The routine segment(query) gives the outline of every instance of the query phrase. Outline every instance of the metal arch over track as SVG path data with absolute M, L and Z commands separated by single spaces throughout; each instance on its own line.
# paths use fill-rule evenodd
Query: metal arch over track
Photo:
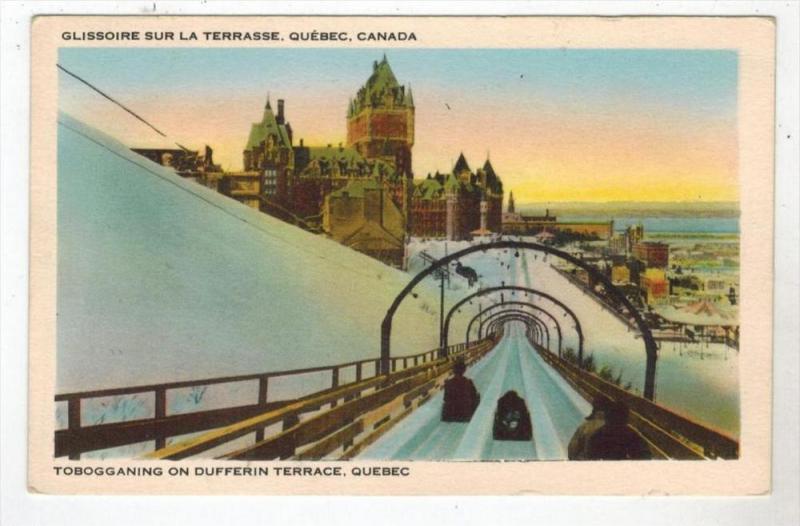
M 451 308 L 446 317 L 440 337 L 440 348 L 447 348 L 449 337 L 449 330 L 450 322 L 455 313 L 466 303 L 474 298 L 500 291 L 506 290 L 523 292 L 547 299 L 559 307 L 573 319 L 578 338 L 578 357 L 582 360 L 583 356 L 584 338 L 581 324 L 574 312 L 562 302 L 551 295 L 537 289 L 514 285 L 503 285 L 480 289 L 474 293 L 467 296 L 459 301 Z
M 507 301 L 503 303 L 497 303 L 489 306 L 481 311 L 479 314 L 487 315 L 487 312 L 494 310 L 500 307 L 511 305 L 528 307 L 538 311 L 547 316 L 554 324 L 558 335 L 558 354 L 561 358 L 562 342 L 562 332 L 560 324 L 555 316 L 542 307 L 532 303 L 514 300 L 516 301 Z M 467 327 L 466 338 L 466 343 L 469 343 L 472 326 L 476 318 L 474 318 Z
M 484 320 L 481 322 L 479 330 L 482 335 L 484 332 L 484 327 L 493 321 L 506 315 L 512 314 L 529 319 L 539 327 L 541 332 L 542 328 L 546 336 L 548 350 L 550 350 L 550 336 L 549 329 L 545 323 L 533 313 L 519 309 L 509 309 L 497 312 L 490 315 Z M 482 315 L 481 314 L 477 314 L 471 321 L 475 320 Z
M 526 333 L 528 337 L 535 336 L 541 334 L 541 330 L 539 326 L 541 322 L 538 323 L 527 316 L 520 316 L 516 314 L 509 314 L 506 316 L 502 316 L 490 322 L 489 323 L 486 328 L 486 334 L 496 334 L 499 327 L 511 321 L 517 321 L 525 325 Z
M 513 301 L 500 304 L 495 304 L 483 310 L 480 314 L 488 316 L 486 312 L 505 306 L 510 306 L 527 307 L 543 314 L 554 324 L 558 337 L 558 355 L 561 356 L 562 342 L 562 333 L 560 325 L 557 319 L 550 313 L 546 310 L 532 303 L 517 301 Z M 547 330 L 549 336 L 549 328 L 544 320 L 535 315 L 533 316 L 540 321 Z M 483 323 L 480 323 L 479 328 L 479 334 L 485 334 L 483 327 L 487 324 Z M 468 340 L 471 327 L 468 327 L 467 332 L 467 340 Z
M 522 323 L 526 326 L 526 333 L 529 338 L 539 336 L 543 334 L 540 327 L 542 321 L 533 319 L 529 316 L 522 316 L 518 314 L 510 313 L 504 313 L 506 316 L 499 316 L 495 319 L 490 321 L 487 326 L 486 333 L 489 334 L 494 334 L 498 331 L 499 327 L 511 321 L 516 321 Z
M 549 246 L 530 242 L 506 240 L 476 245 L 457 251 L 438 260 L 417 274 L 395 298 L 386 313 L 381 325 L 381 352 L 380 361 L 382 374 L 390 373 L 391 347 L 391 334 L 393 317 L 402 302 L 421 281 L 439 269 L 465 256 L 478 252 L 508 248 L 537 251 L 559 258 L 587 271 L 591 278 L 602 284 L 606 292 L 623 305 L 633 319 L 642 336 L 645 347 L 646 359 L 645 377 L 643 394 L 646 399 L 653 400 L 655 395 L 655 381 L 657 354 L 657 345 L 649 328 L 640 314 L 628 299 L 607 277 L 585 262 L 566 252 Z
M 508 314 L 505 316 L 499 317 L 491 321 L 488 325 L 486 331 L 487 334 L 495 334 L 500 326 L 511 321 L 516 321 L 522 323 L 526 326 L 526 333 L 529 338 L 536 336 L 537 334 L 541 334 L 541 330 L 539 328 L 539 323 L 537 323 L 529 317 L 516 315 L 517 314 Z
M 501 325 L 509 321 L 520 321 L 525 324 L 529 332 L 533 331 L 535 335 L 543 336 L 547 343 L 546 346 L 550 351 L 550 332 L 545 322 L 534 314 L 524 311 L 510 310 L 494 314 L 498 315 L 492 319 L 488 319 L 483 323 L 481 328 L 486 327 L 485 333 L 496 331 L 497 325 Z

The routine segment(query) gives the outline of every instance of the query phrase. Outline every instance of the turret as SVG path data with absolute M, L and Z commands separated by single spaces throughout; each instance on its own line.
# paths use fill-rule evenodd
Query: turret
M 276 122 L 280 125 L 284 124 L 284 100 L 282 99 L 278 99 L 278 112 L 276 118 Z

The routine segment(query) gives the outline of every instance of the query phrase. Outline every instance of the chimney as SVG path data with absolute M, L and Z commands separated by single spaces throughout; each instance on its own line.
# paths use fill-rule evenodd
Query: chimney
M 278 99 L 278 111 L 276 119 L 277 123 L 280 125 L 284 124 L 284 100 L 282 99 Z

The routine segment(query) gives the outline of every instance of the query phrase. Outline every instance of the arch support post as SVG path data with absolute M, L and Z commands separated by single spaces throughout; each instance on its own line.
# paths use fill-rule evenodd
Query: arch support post
M 380 367 L 380 375 L 387 375 L 391 372 L 390 363 L 390 341 L 391 335 L 392 319 L 387 317 L 383 321 L 381 327 L 381 344 Z

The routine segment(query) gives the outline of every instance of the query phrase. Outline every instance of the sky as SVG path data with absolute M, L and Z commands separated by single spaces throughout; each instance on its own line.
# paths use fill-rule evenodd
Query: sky
M 373 62 L 386 55 L 399 83 L 412 87 L 416 109 L 413 166 L 416 178 L 437 170 L 447 172 L 462 151 L 474 170 L 488 158 L 518 203 L 553 201 L 738 201 L 737 138 L 736 128 L 738 59 L 736 52 L 725 50 L 429 49 L 400 50 L 364 49 L 208 49 L 62 48 L 58 62 L 126 105 L 167 134 L 166 140 L 70 76 L 60 73 L 59 108 L 133 147 L 171 146 L 175 142 L 196 150 L 210 144 L 216 162 L 228 170 L 242 169 L 242 153 L 252 122 L 259 122 L 268 94 L 272 100 L 285 99 L 286 114 L 298 142 L 301 137 L 307 146 L 344 143 L 348 101 L 370 76 Z

